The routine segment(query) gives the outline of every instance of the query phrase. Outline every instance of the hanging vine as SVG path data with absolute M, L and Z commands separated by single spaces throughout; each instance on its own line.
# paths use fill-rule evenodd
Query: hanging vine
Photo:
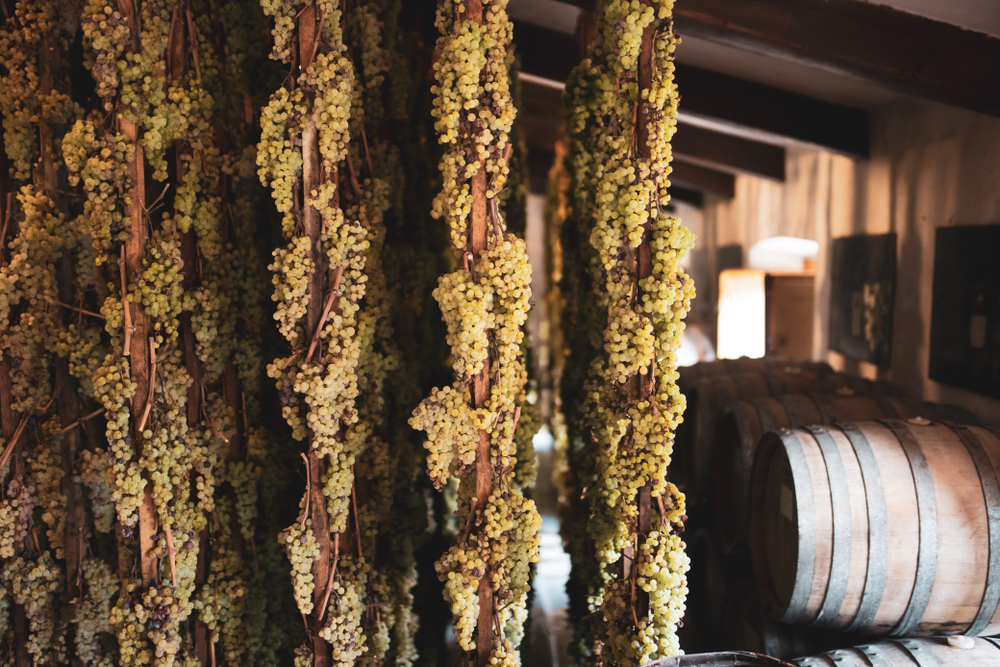
M 596 34 L 587 59 L 575 69 L 566 88 L 574 221 L 565 234 L 565 252 L 588 245 L 580 267 L 563 269 L 577 304 L 567 314 L 567 330 L 577 373 L 589 364 L 586 378 L 579 384 L 564 374 L 564 402 L 572 415 L 569 450 L 571 515 L 589 510 L 588 539 L 572 524 L 564 532 L 574 551 L 574 612 L 579 622 L 577 651 L 586 664 L 635 665 L 679 653 L 675 630 L 683 614 L 688 563 L 680 535 L 684 518 L 684 496 L 667 480 L 673 437 L 686 404 L 676 385 L 676 349 L 694 290 L 692 282 L 680 267 L 680 258 L 693 246 L 693 236 L 663 209 L 669 203 L 670 139 L 676 124 L 677 95 L 673 80 L 673 52 L 677 42 L 672 32 L 671 1 L 641 4 L 610 0 L 598 12 Z M 582 616 L 581 600 L 588 600 L 587 616 Z
M 515 434 L 527 378 L 521 348 L 530 295 L 530 268 L 524 242 L 506 231 L 496 200 L 508 177 L 509 138 L 515 110 L 510 97 L 507 53 L 512 30 L 502 2 L 443 2 L 438 5 L 437 26 L 442 35 L 437 44 L 434 114 L 439 141 L 447 147 L 440 164 L 444 187 L 434 202 L 434 213 L 447 221 L 453 245 L 461 256 L 462 267 L 441 277 L 434 293 L 447 326 L 455 374 L 453 386 L 436 389 L 418 407 L 409 423 L 427 434 L 428 472 L 439 491 L 453 474 L 459 478 L 457 524 L 463 527 L 458 540 L 439 560 L 436 567 L 452 607 L 457 642 L 464 651 L 477 651 L 476 664 L 519 665 L 517 647 L 523 634 L 530 565 L 537 560 L 540 519 L 532 501 L 525 498 L 513 479 L 517 464 Z

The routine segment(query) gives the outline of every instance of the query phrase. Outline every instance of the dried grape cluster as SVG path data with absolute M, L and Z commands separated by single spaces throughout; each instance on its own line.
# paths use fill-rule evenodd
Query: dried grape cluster
M 425 108 L 431 58 L 401 0 L 364 0 L 341 7 L 337 0 L 16 0 L 0 26 L 0 107 L 4 136 L 0 183 L 0 475 L 0 664 L 15 646 L 38 665 L 153 666 L 323 664 L 410 667 L 417 663 L 417 623 L 434 629 L 436 620 L 413 609 L 420 546 L 441 524 L 429 519 L 423 492 L 457 475 L 458 524 L 471 526 L 452 560 L 441 558 L 437 573 L 448 579 L 465 646 L 475 642 L 479 582 L 490 583 L 499 634 L 487 642 L 495 664 L 517 665 L 540 517 L 522 491 L 535 477 L 531 440 L 541 421 L 535 399 L 526 391 L 525 334 L 531 279 L 525 244 L 503 222 L 523 215 L 523 180 L 508 165 L 513 127 L 511 29 L 502 0 L 486 3 L 482 21 L 460 16 L 464 3 L 443 3 L 437 19 L 443 31 L 433 110 Z M 436 331 L 421 310 L 433 292 L 444 310 L 457 379 L 419 407 L 432 441 L 430 483 L 422 475 L 421 436 L 405 421 L 420 401 L 422 378 L 443 372 L 443 343 L 428 358 L 401 352 Z M 457 246 L 465 248 L 472 205 L 492 201 L 488 243 L 432 289 L 448 233 L 434 233 L 430 210 L 445 219 Z M 471 509 L 479 434 L 490 440 L 491 494 Z M 435 152 L 424 148 L 436 125 L 446 149 L 440 164 L 446 185 L 432 205 Z M 476 407 L 471 382 L 489 366 L 492 386 Z M 302 466 L 304 453 L 307 482 L 292 525 Z M 270 59 L 258 44 L 269 29 L 274 39 Z
M 588 57 L 574 71 L 567 86 L 568 157 L 570 217 L 563 225 L 562 252 L 577 251 L 581 261 L 572 268 L 562 261 L 560 269 L 573 297 L 562 327 L 576 367 L 563 373 L 563 404 L 569 412 L 563 502 L 567 504 L 563 534 L 572 551 L 571 612 L 577 619 L 576 651 L 583 664 L 634 665 L 680 653 L 675 632 L 685 609 L 687 560 L 679 534 L 684 524 L 683 496 L 667 479 L 675 430 L 686 405 L 677 388 L 676 351 L 695 290 L 679 263 L 693 244 L 693 235 L 667 214 L 671 137 L 675 129 L 678 98 L 673 80 L 672 0 L 645 3 L 611 0 L 604 4 Z M 648 528 L 639 526 L 639 504 L 644 502 L 660 508 L 660 522 Z M 640 557 L 624 576 L 621 559 Z
M 524 242 L 506 230 L 496 200 L 508 176 L 509 133 L 516 111 L 511 99 L 508 75 L 508 49 L 512 30 L 502 1 L 481 3 L 482 16 L 470 16 L 467 3 L 444 0 L 438 4 L 437 26 L 441 32 L 435 66 L 435 129 L 446 150 L 439 164 L 444 186 L 434 202 L 434 215 L 446 218 L 454 248 L 461 254 L 463 267 L 442 276 L 434 293 L 447 326 L 455 379 L 451 387 L 434 389 L 414 412 L 409 424 L 427 433 L 428 473 L 439 490 L 453 474 L 459 478 L 457 524 L 462 527 L 458 542 L 435 565 L 454 615 L 456 637 L 462 649 L 488 651 L 492 664 L 519 664 L 518 651 L 526 609 L 530 564 L 537 561 L 540 516 L 515 479 L 519 450 L 515 433 L 526 399 L 527 373 L 522 352 L 530 293 L 531 271 Z M 487 639 L 477 636 L 482 591 L 491 596 L 490 607 L 498 611 L 498 632 Z M 484 480 L 492 490 L 487 498 L 475 497 Z M 479 454 L 480 442 L 488 445 L 488 458 Z M 533 460 L 522 444 L 520 456 Z M 480 587 L 483 577 L 489 577 L 490 587 Z
M 383 265 L 386 214 L 392 206 L 386 170 L 374 168 L 375 159 L 388 150 L 379 122 L 390 57 L 396 44 L 384 23 L 400 11 L 397 1 L 371 1 L 343 14 L 337 2 L 261 3 L 266 15 L 273 17 L 274 59 L 298 66 L 298 75 L 273 93 L 259 120 L 262 128 L 257 154 L 258 176 L 271 190 L 286 245 L 274 250 L 271 268 L 278 329 L 292 350 L 266 366 L 281 399 L 281 411 L 295 439 L 309 442 L 304 455 L 308 481 L 297 521 L 282 532 L 279 539 L 291 564 L 296 605 L 318 640 L 296 650 L 296 664 L 311 662 L 319 652 L 328 652 L 334 664 L 347 666 L 363 659 L 383 664 L 411 665 L 415 625 L 411 622 L 413 563 L 408 531 L 387 535 L 397 511 L 393 503 L 398 479 L 407 479 L 409 469 L 395 466 L 387 437 L 389 378 L 399 367 Z

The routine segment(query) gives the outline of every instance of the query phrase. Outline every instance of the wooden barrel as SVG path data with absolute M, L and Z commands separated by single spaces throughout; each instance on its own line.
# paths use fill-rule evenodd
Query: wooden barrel
M 712 446 L 718 421 L 738 401 L 789 394 L 850 392 L 856 394 L 887 396 L 898 395 L 900 390 L 892 386 L 836 373 L 828 373 L 794 367 L 789 367 L 780 371 L 722 375 L 701 380 L 685 394 L 689 401 L 684 420 L 677 430 L 675 447 L 677 464 L 681 470 L 689 505 L 696 506 L 711 493 L 711 479 Z
M 777 359 L 768 357 L 760 358 L 752 358 L 742 357 L 737 359 L 720 359 L 713 361 L 699 363 L 678 369 L 680 376 L 678 381 L 681 386 L 692 385 L 699 380 L 704 378 L 741 373 L 758 373 L 778 371 L 788 368 L 795 368 L 823 373 L 834 373 L 833 369 L 825 362 L 817 362 L 806 360 L 797 360 Z
M 685 616 L 685 627 L 690 620 L 697 628 L 700 640 L 699 645 L 704 650 L 723 648 L 711 640 L 717 635 L 727 597 L 727 582 L 723 556 L 712 533 L 705 528 L 697 531 L 689 542 L 687 552 L 691 560 L 691 567 L 687 576 L 687 583 L 689 591 L 687 610 Z
M 791 662 L 798 667 L 995 667 L 1000 664 L 1000 640 L 993 638 L 977 638 L 972 639 L 971 648 L 959 648 L 949 645 L 946 638 L 934 638 L 922 639 L 914 638 L 883 642 L 832 651 L 817 656 L 797 659 Z
M 996 432 L 975 426 L 948 425 L 919 419 L 817 426 L 765 434 L 757 449 L 751 479 L 750 547 L 755 578 L 776 619 L 786 622 L 890 636 L 985 635 L 1000 633 L 1000 440 Z
M 726 557 L 721 551 L 712 531 L 702 528 L 688 542 L 687 552 L 691 561 L 691 567 L 687 575 L 687 585 L 689 590 L 687 608 L 684 620 L 684 628 L 688 630 L 688 641 L 695 644 L 682 644 L 687 652 L 743 648 L 720 644 L 720 630 L 723 616 L 732 585 L 751 576 L 749 554 L 744 553 Z
M 919 416 L 939 421 L 948 420 L 968 424 L 979 424 L 971 413 L 955 406 L 926 403 L 878 395 L 858 395 L 852 389 L 843 388 L 833 393 L 788 394 L 770 397 L 755 397 L 748 401 L 738 401 L 719 421 L 711 448 L 716 524 L 721 547 L 727 553 L 746 538 L 749 524 L 748 502 L 750 469 L 757 444 L 765 432 L 785 428 L 796 428 L 814 424 L 826 424 L 883 419 L 904 419 Z
M 801 656 L 805 656 L 838 646 L 848 645 L 846 641 L 837 642 L 838 634 L 827 631 L 822 631 L 776 622 L 767 615 L 752 585 L 748 582 L 741 582 L 732 588 L 727 601 L 720 628 L 721 648 L 754 652 L 785 660 Z
M 641 667 L 794 667 L 789 663 L 767 656 L 748 652 L 734 651 L 730 652 L 704 653 L 684 655 L 658 659 L 652 662 L 646 663 Z

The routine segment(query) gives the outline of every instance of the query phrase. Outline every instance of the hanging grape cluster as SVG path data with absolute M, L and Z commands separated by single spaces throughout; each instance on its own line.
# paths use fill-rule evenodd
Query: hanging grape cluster
M 486 3 L 482 21 L 467 20 L 465 3 L 442 3 L 434 104 L 412 62 L 432 60 L 415 29 L 403 20 L 404 0 L 296 0 L 20 0 L 6 3 L 0 38 L 0 110 L 4 137 L 0 176 L 0 665 L 178 666 L 302 664 L 412 666 L 418 662 L 417 629 L 437 622 L 413 607 L 420 547 L 443 533 L 425 504 L 433 486 L 454 485 L 462 539 L 432 569 L 425 559 L 424 579 L 443 580 L 466 650 L 476 643 L 479 583 L 488 582 L 499 632 L 485 643 L 497 665 L 518 664 L 540 518 L 524 491 L 536 477 L 531 441 L 542 420 L 524 362 L 530 274 L 525 243 L 510 231 L 524 228 L 524 149 L 513 126 L 516 64 L 503 0 Z M 473 505 L 477 443 L 488 439 L 490 492 Z M 431 378 L 450 372 L 437 352 L 450 346 L 456 380 L 420 403 Z M 472 210 L 487 204 L 486 245 L 471 250 Z M 438 155 L 423 148 L 436 130 L 444 147 L 439 175 L 424 166 Z M 454 262 L 447 238 L 460 252 L 458 267 L 435 285 L 437 269 Z M 427 314 L 433 297 L 445 313 L 441 337 Z M 490 389 L 477 400 L 472 383 L 488 372 Z M 434 354 L 403 352 L 436 336 Z M 269 30 L 272 48 L 259 48 Z
M 572 551 L 571 612 L 578 619 L 576 653 L 584 664 L 634 665 L 680 653 L 675 632 L 685 609 L 687 560 L 679 534 L 684 520 L 684 498 L 667 479 L 674 432 L 686 405 L 676 386 L 676 351 L 694 290 L 679 261 L 693 245 L 693 236 L 664 210 L 669 202 L 670 140 L 675 128 L 678 97 L 673 80 L 672 0 L 644 4 L 612 0 L 604 2 L 588 57 L 574 70 L 566 87 L 570 182 L 567 200 L 573 210 L 563 228 L 562 253 L 579 252 L 574 267 L 562 262 L 562 286 L 574 298 L 562 315 L 565 339 L 575 363 L 562 376 L 569 431 L 565 450 L 563 534 Z M 652 503 L 652 526 L 639 527 L 639 504 Z
M 455 379 L 451 387 L 436 388 L 417 408 L 409 423 L 427 434 L 428 472 L 439 491 L 452 476 L 457 476 L 457 523 L 461 528 L 459 540 L 435 565 L 453 612 L 456 637 L 462 650 L 473 651 L 486 641 L 492 665 L 517 665 L 532 563 L 538 560 L 538 532 L 541 520 L 533 502 L 523 496 L 522 487 L 531 475 L 518 475 L 518 455 L 533 460 L 533 455 L 519 450 L 515 432 L 526 404 L 526 371 L 522 350 L 530 293 L 530 268 L 524 242 L 506 230 L 497 198 L 508 177 L 509 135 L 515 114 L 508 78 L 510 26 L 503 1 L 481 3 L 482 16 L 470 16 L 470 3 L 445 0 L 438 5 L 437 26 L 441 33 L 437 46 L 433 113 L 439 142 L 446 147 L 440 165 L 444 186 L 434 202 L 434 214 L 445 219 L 462 266 L 440 278 L 434 294 L 446 323 Z M 477 633 L 484 594 L 495 614 L 499 631 L 485 639 Z M 490 491 L 487 497 L 477 497 L 487 479 Z M 478 450 L 488 444 L 488 457 Z
M 399 11 L 397 2 L 367 2 L 345 11 L 335 2 L 278 4 L 264 1 L 263 11 L 273 18 L 274 60 L 302 63 L 301 72 L 273 94 L 262 115 L 257 160 L 260 181 L 270 187 L 281 221 L 285 246 L 275 249 L 271 266 L 278 329 L 291 348 L 291 354 L 276 359 L 266 368 L 281 398 L 282 412 L 296 439 L 308 441 L 305 463 L 308 482 L 297 519 L 279 538 L 292 565 L 296 603 L 303 616 L 313 615 L 314 641 L 297 649 L 302 662 L 328 650 L 334 665 L 351 665 L 362 659 L 397 665 L 413 664 L 415 622 L 412 616 L 414 565 L 408 530 L 390 535 L 397 511 L 393 502 L 398 483 L 408 480 L 409 470 L 392 462 L 398 453 L 389 441 L 387 388 L 401 365 L 391 326 L 391 305 L 383 267 L 386 236 L 385 218 L 394 204 L 390 193 L 392 145 L 382 137 L 383 102 L 394 44 L 385 22 Z

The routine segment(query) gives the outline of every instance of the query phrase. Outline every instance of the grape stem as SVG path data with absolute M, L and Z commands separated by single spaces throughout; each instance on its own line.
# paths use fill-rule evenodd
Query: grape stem
M 358 555 L 359 559 L 363 558 L 362 549 L 362 537 L 359 524 L 356 485 L 354 481 L 354 465 L 351 466 L 352 484 L 352 491 L 351 489 L 353 508 L 355 529 L 357 537 L 358 551 Z
M 374 172 L 370 155 L 369 150 L 368 144 L 364 127 L 362 125 L 361 130 L 361 136 L 365 153 L 366 162 L 372 178 L 373 180 L 375 177 L 375 172 Z
M 3 226 L 0 232 L 0 250 L 5 248 L 6 235 L 12 215 L 13 192 L 7 193 L 6 200 L 7 200 Z
M 121 283 L 121 292 L 124 317 L 124 331 L 123 356 L 130 356 L 131 341 L 133 329 L 127 290 L 126 267 L 126 251 L 125 244 L 122 244 L 121 249 L 120 267 Z
M 16 444 L 30 417 L 30 412 L 24 414 L 6 447 L 0 460 L 0 473 L 3 469 L 11 455 Z
M 62 307 L 66 308 L 71 311 L 76 312 L 103 320 L 106 320 L 106 317 L 102 314 L 87 310 L 80 307 L 75 307 L 57 300 L 56 304 Z
M 309 460 L 305 453 L 299 453 L 306 465 L 307 473 L 306 503 L 300 524 L 303 528 L 309 514 L 311 495 L 311 473 Z
M 362 194 L 354 167 L 351 154 L 349 146 L 345 152 L 351 185 L 353 190 L 358 198 L 361 198 Z
M 462 538 L 459 543 L 461 544 L 466 542 L 470 534 L 477 507 L 478 498 L 473 498 L 471 503 L 470 512 L 465 526 L 463 530 Z
M 176 549 L 175 549 L 171 530 L 166 527 L 164 528 L 171 578 L 172 585 L 175 589 L 177 586 L 176 557 Z
M 343 271 L 343 266 L 338 266 L 335 275 L 332 287 L 325 304 L 318 324 L 313 334 L 305 360 L 304 365 L 308 365 L 319 341 L 319 337 L 332 308 L 339 289 Z
M 137 431 L 140 432 L 144 431 L 153 404 L 155 387 L 157 363 L 156 358 L 154 337 L 149 336 L 150 364 L 150 376 L 148 394 L 146 403 Z
M 332 587 L 339 560 L 339 544 L 340 534 L 338 533 L 333 535 L 334 545 L 334 558 L 330 569 L 322 603 L 318 612 L 318 622 L 322 622 L 325 614 L 330 596 L 332 592 Z
M 101 408 L 89 414 L 79 418 L 62 429 L 62 435 L 80 426 L 83 422 L 94 418 L 104 413 L 106 409 Z

